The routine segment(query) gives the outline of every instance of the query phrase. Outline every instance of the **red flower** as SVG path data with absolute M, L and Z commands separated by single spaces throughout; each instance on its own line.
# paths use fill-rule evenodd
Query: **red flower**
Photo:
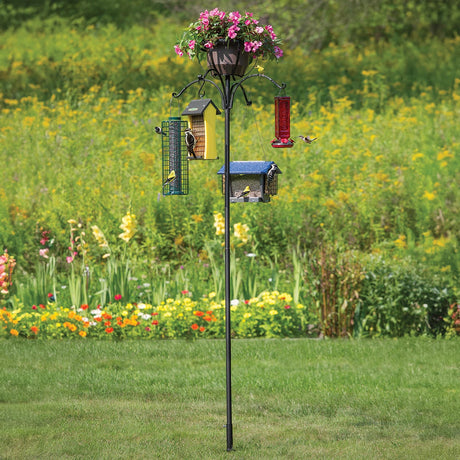
M 203 332 L 207 329 L 205 327 L 201 326 L 199 330 L 201 331 L 199 332 Z
M 284 309 L 285 307 L 285 309 L 289 309 L 292 307 L 289 305 L 285 305 Z
M 122 299 L 122 295 L 120 294 L 116 294 L 114 297 L 115 300 L 118 301 Z
M 90 307 L 86 304 L 82 304 L 80 308 L 83 310 L 85 310 L 89 308 Z
M 109 327 L 105 329 L 106 333 L 112 333 L 114 331 L 113 327 Z
M 36 307 L 38 306 L 34 305 L 33 304 L 32 309 L 36 310 L 38 308 Z
M 182 290 L 181 293 L 182 294 L 184 295 L 189 294 L 189 291 L 187 290 Z
M 32 332 L 36 334 L 37 334 L 39 330 L 37 326 L 32 326 L 31 329 Z
M 193 329 L 191 330 L 196 330 L 200 327 L 195 323 L 193 324 L 192 324 L 191 328 Z
M 158 325 L 159 323 L 159 321 L 158 320 L 154 320 L 152 323 L 152 325 Z
M 43 309 L 47 308 L 42 304 L 39 304 L 39 307 Z
M 156 316 L 160 313 L 157 312 L 154 312 L 153 311 L 152 316 Z
M 204 313 L 200 311 L 195 311 L 192 313 L 196 316 L 200 317 L 204 315 Z

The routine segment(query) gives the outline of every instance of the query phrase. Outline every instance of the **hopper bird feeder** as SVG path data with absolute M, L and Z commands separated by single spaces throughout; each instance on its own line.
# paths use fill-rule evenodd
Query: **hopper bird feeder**
M 189 159 L 202 159 L 206 160 L 217 159 L 216 140 L 215 128 L 216 124 L 216 116 L 221 113 L 212 100 L 203 98 L 204 99 L 192 100 L 182 113 L 183 116 L 188 116 L 188 126 L 191 130 L 196 140 L 193 149 L 194 155 L 189 153 Z
M 189 192 L 189 174 L 184 132 L 187 127 L 187 122 L 181 120 L 181 117 L 169 117 L 168 121 L 163 121 L 161 129 L 162 139 L 162 167 L 163 195 L 187 195 Z
M 273 161 L 236 161 L 230 163 L 229 173 L 230 181 L 230 202 L 269 202 L 271 196 L 276 195 L 278 191 L 278 175 L 282 172 Z M 222 186 L 223 194 L 225 191 L 225 165 L 216 173 L 222 176 Z
M 275 102 L 275 137 L 277 138 L 272 141 L 272 147 L 277 148 L 291 148 L 294 144 L 293 140 L 290 137 L 290 96 L 278 96 L 274 98 Z

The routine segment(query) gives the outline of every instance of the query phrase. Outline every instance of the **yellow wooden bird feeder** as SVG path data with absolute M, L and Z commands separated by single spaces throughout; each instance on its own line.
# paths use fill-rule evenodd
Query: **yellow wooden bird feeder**
M 181 115 L 188 116 L 188 125 L 196 139 L 196 143 L 194 149 L 197 159 L 202 159 L 209 160 L 218 158 L 216 147 L 216 116 L 221 113 L 217 106 L 210 99 L 203 98 L 191 101 Z

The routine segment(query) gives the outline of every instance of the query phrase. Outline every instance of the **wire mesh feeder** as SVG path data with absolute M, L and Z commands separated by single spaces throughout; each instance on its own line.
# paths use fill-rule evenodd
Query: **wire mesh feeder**
M 236 161 L 230 163 L 230 202 L 269 202 L 272 195 L 276 195 L 278 191 L 278 175 L 282 172 L 273 161 Z M 222 192 L 225 193 L 225 165 L 217 173 L 222 176 Z
M 181 121 L 181 117 L 170 117 L 167 121 L 162 121 L 162 167 L 163 195 L 187 195 L 189 192 L 189 167 L 187 159 L 187 148 L 185 144 L 184 132 L 188 125 L 187 121 Z

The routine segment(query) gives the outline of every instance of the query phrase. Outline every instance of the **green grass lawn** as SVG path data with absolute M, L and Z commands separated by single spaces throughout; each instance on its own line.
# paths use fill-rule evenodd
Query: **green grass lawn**
M 460 381 L 460 340 L 430 340 L 417 338 L 396 340 L 323 341 L 313 340 L 233 340 L 233 398 L 234 452 L 226 452 L 225 344 L 222 340 L 184 341 L 41 341 L 5 340 L 0 342 L 0 378 L 1 422 L 0 459 L 117 459 L 171 459 L 306 459 L 458 459 L 460 450 L 460 419 L 459 415 Z

